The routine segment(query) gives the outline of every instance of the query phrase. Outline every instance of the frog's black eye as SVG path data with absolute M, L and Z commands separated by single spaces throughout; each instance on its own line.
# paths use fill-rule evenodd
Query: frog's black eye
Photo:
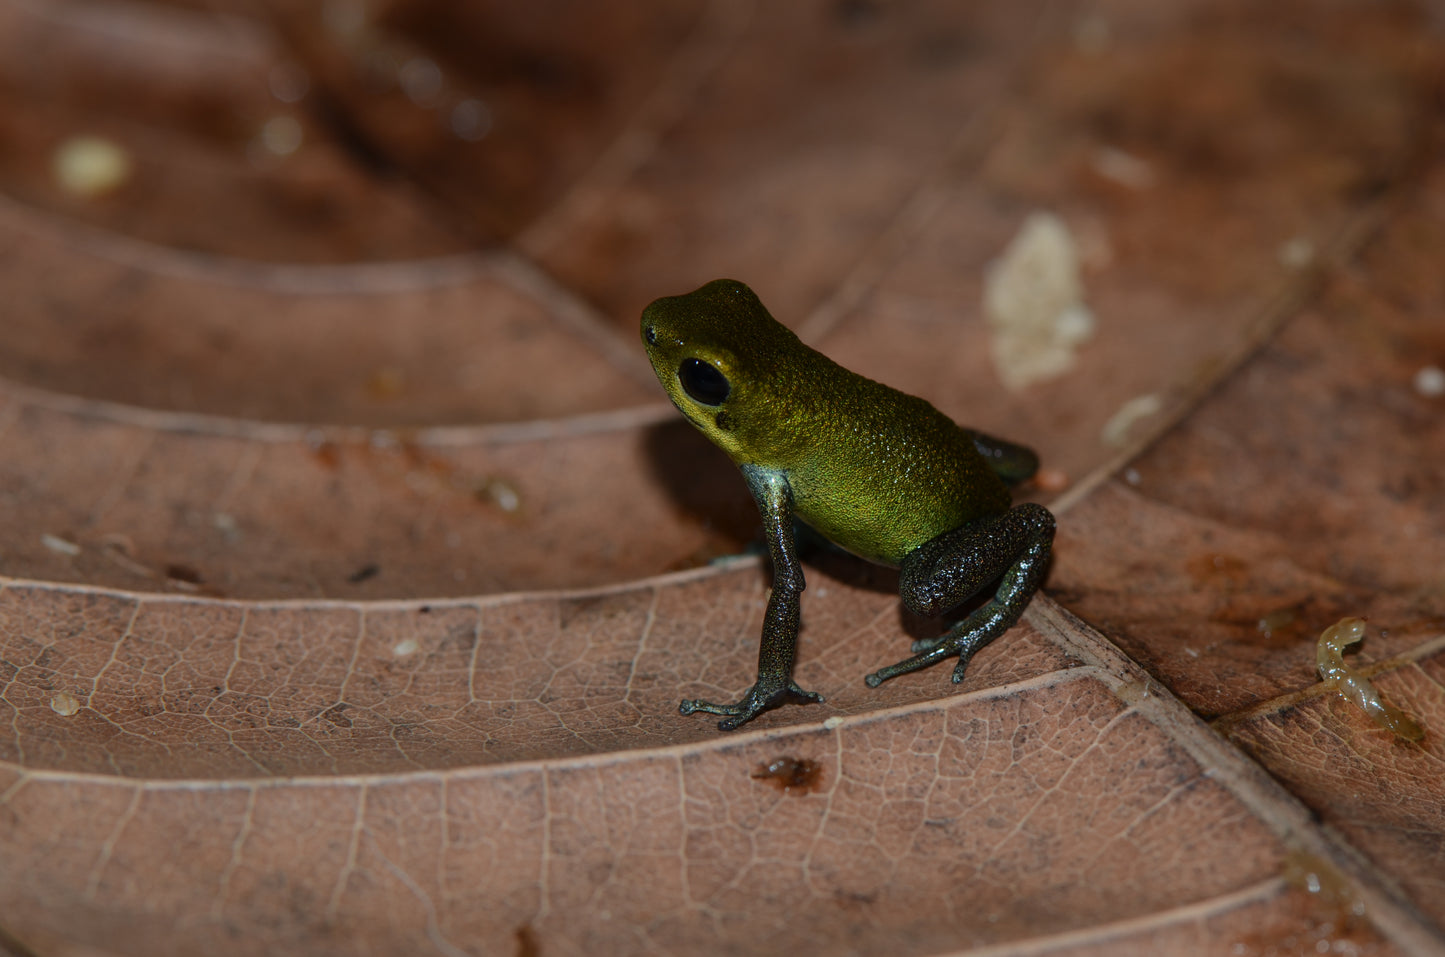
M 694 358 L 687 358 L 681 364 L 678 371 L 679 380 L 687 394 L 700 403 L 711 406 L 717 406 L 727 398 L 730 392 L 730 383 L 720 371 L 708 363 Z
M 651 326 L 647 326 L 644 330 L 644 338 L 648 345 L 655 345 L 657 340 L 655 328 Z

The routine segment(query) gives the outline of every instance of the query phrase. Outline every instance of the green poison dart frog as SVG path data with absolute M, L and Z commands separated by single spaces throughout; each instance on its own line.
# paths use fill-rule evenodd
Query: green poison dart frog
M 1045 576 L 1055 527 L 1053 514 L 1035 503 L 1012 506 L 1009 487 L 1033 475 L 1039 462 L 1032 450 L 960 427 L 928 403 L 846 370 L 807 346 L 772 317 L 752 290 L 738 281 L 716 280 L 688 294 L 657 299 L 641 315 L 641 335 L 658 379 L 682 414 L 739 465 L 760 510 L 773 571 L 773 587 L 763 623 L 757 681 L 735 705 L 684 699 L 681 713 L 703 712 L 725 716 L 718 728 L 731 731 L 777 704 L 822 702 L 822 695 L 801 689 L 793 679 L 804 577 L 794 542 L 795 517 L 861 558 L 900 569 L 900 598 L 910 610 L 924 616 L 936 616 L 968 600 L 994 579 L 1002 580 L 993 597 L 939 637 L 914 643 L 911 657 L 865 676 L 869 687 L 957 655 L 952 681 L 960 683 L 972 655 L 1015 623 Z

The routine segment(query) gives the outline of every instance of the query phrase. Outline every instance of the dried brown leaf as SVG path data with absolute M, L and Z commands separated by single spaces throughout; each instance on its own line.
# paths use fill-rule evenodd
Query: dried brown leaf
M 0 280 L 9 294 L 0 364 L 0 950 L 39 954 L 226 953 L 1436 953 L 1445 950 L 1440 731 L 1445 728 L 1440 402 L 1420 370 L 1445 365 L 1438 249 L 1445 232 L 1445 181 L 1436 159 L 1439 25 L 1415 4 L 1189 2 L 1078 5 L 670 2 L 635 6 L 384 3 L 348 27 L 346 4 L 32 4 L 0 3 Z M 899 611 L 896 575 L 822 550 L 808 557 L 799 679 L 828 703 L 774 710 L 731 737 L 675 712 L 680 697 L 734 695 L 749 682 L 768 579 L 747 548 L 757 519 L 735 470 L 660 404 L 633 338 L 640 306 L 718 275 L 746 278 L 799 333 L 853 368 L 924 395 L 961 421 L 1034 443 L 1067 481 L 1050 596 L 975 660 L 961 688 L 933 670 L 867 689 L 859 679 L 938 626 Z M 998 383 L 980 305 L 982 276 L 1030 212 L 1055 210 L 1080 243 L 1098 334 L 1064 376 L 1013 395 Z M 1396 742 L 1315 680 L 1316 634 L 1343 614 L 1368 615 L 1367 671 L 1429 730 L 1423 744 Z M 50 171 L 57 147 L 76 134 L 104 135 L 130 151 L 132 174 L 104 196 L 67 193 Z M 776 762 L 809 768 L 798 786 L 758 771 Z M 1114 416 L 1124 407 L 1156 409 L 1126 430 Z M 278 115 L 303 145 L 264 137 Z

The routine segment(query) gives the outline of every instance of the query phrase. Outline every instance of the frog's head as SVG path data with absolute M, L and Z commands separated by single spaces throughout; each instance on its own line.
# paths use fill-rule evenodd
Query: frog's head
M 790 384 L 786 369 L 805 348 L 797 337 L 770 315 L 756 295 L 743 283 L 722 278 L 687 294 L 657 299 L 642 312 L 641 336 L 657 377 L 681 413 L 737 462 L 747 461 L 766 451 L 780 411 L 787 408 Z

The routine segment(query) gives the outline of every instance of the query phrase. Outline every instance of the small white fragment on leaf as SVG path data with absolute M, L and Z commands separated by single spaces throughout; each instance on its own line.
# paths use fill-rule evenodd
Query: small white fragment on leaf
M 282 114 L 268 119 L 261 129 L 260 138 L 261 143 L 270 154 L 279 157 L 289 156 L 299 150 L 304 138 L 304 131 L 300 122 L 293 116 Z
M 516 513 L 520 508 L 521 503 L 520 494 L 516 488 L 504 480 L 494 477 L 483 480 L 476 489 L 475 495 L 480 500 L 487 501 L 506 513 Z
M 1148 162 L 1122 150 L 1112 147 L 1102 147 L 1095 151 L 1092 161 L 1093 169 L 1102 177 L 1127 188 L 1135 190 L 1144 190 L 1153 186 L 1155 180 L 1153 168 Z
M 1294 237 L 1282 244 L 1279 249 L 1278 256 L 1282 265 L 1294 269 L 1302 269 L 1312 264 L 1315 258 L 1315 250 L 1314 245 L 1309 239 L 1302 237 Z
M 394 656 L 399 658 L 410 656 L 418 651 L 419 645 L 415 639 L 407 638 L 397 643 L 392 649 Z
M 79 555 L 82 549 L 79 545 L 57 536 L 46 533 L 41 536 L 42 543 L 46 548 L 59 553 L 71 556 Z
M 1156 414 L 1163 409 L 1162 399 L 1156 394 L 1151 393 L 1134 397 L 1126 401 L 1105 424 L 1101 431 L 1101 441 L 1106 445 L 1112 447 L 1122 447 L 1127 444 L 1130 430 L 1139 421 Z
M 985 270 L 984 311 L 994 331 L 990 349 L 999 377 L 1009 389 L 1017 390 L 1037 381 L 1055 378 L 1073 366 L 1075 347 L 1093 337 L 1095 318 L 1084 303 L 1077 245 L 1064 221 L 1049 212 L 1031 214 L 1001 256 Z
M 1105 51 L 1112 41 L 1112 30 L 1109 20 L 1103 15 L 1095 13 L 1080 17 L 1074 25 L 1073 38 L 1076 48 L 1083 53 L 1096 55 Z
M 1445 394 L 1445 370 L 1432 365 L 1421 368 L 1416 374 L 1413 381 L 1414 388 L 1418 394 L 1428 397 L 1437 397 Z
M 229 543 L 235 543 L 241 539 L 241 533 L 237 521 L 231 514 L 223 512 L 216 512 L 213 516 L 213 525 L 221 534 L 224 540 Z
M 86 199 L 96 198 L 116 189 L 128 180 L 133 170 L 130 154 L 121 146 L 110 140 L 94 136 L 77 136 L 65 141 L 56 149 L 53 159 L 53 173 L 60 188 L 71 195 Z
M 1126 483 L 1132 486 L 1136 486 L 1141 485 L 1142 477 L 1138 470 L 1132 467 L 1126 469 L 1122 475 Z
M 329 0 L 322 6 L 323 22 L 326 28 L 337 39 L 343 41 L 355 41 L 367 30 L 369 23 L 369 12 L 365 0 Z
M 445 78 L 443 72 L 436 62 L 425 55 L 410 57 L 398 70 L 398 83 L 409 98 L 418 106 L 427 107 L 434 106 L 445 86 Z
M 55 713 L 65 717 L 73 716 L 81 709 L 81 703 L 77 698 L 69 693 L 64 691 L 54 694 L 50 700 L 50 706 Z
M 828 718 L 823 723 L 824 730 L 833 730 L 844 724 L 844 717 L 834 715 Z
M 1343 917 L 1365 917 L 1366 906 L 1349 879 L 1329 860 L 1302 849 L 1290 849 L 1286 855 L 1282 876 L 1287 884 L 1317 896 Z M 1315 946 L 1316 952 L 1324 953 L 1332 950 L 1336 953 L 1346 953 L 1347 949 L 1338 946 L 1345 941 L 1336 941 L 1332 947 L 1328 940 L 1322 938 Z M 1349 948 L 1348 953 L 1355 953 L 1355 948 Z M 1330 925 L 1321 925 L 1321 932 Z M 1320 942 L 1326 944 L 1323 949 L 1319 947 Z
M 474 142 L 481 140 L 490 132 L 493 124 L 492 113 L 485 103 L 473 98 L 465 98 L 455 104 L 450 113 L 450 127 L 454 135 L 463 141 Z

